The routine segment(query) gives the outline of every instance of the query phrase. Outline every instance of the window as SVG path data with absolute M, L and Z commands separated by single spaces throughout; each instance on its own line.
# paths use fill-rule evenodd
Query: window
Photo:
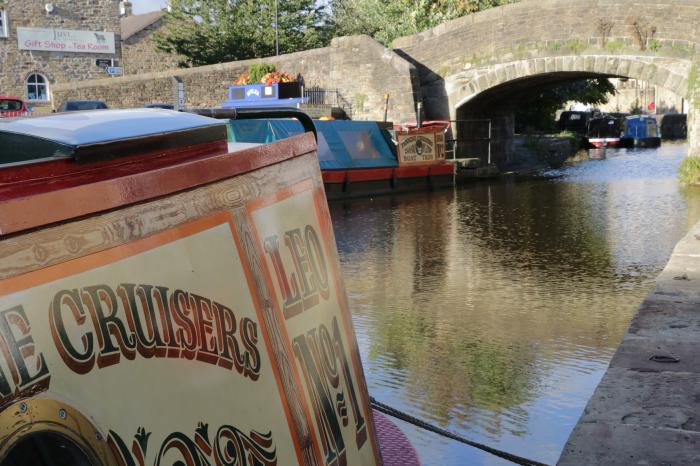
M 5 38 L 9 37 L 9 29 L 7 19 L 7 12 L 4 10 L 0 10 L 0 38 Z
M 27 92 L 28 100 L 33 101 L 49 101 L 48 85 L 48 81 L 44 76 L 40 74 L 35 73 L 28 76 L 26 84 L 27 88 Z

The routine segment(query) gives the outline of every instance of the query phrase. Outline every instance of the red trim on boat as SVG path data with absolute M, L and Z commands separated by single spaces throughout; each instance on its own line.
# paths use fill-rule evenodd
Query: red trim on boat
M 0 199 L 6 199 L 5 190 L 7 184 L 18 183 L 11 190 L 7 192 L 8 196 L 20 197 L 25 194 L 18 194 L 17 189 L 23 186 L 32 186 L 32 183 L 41 180 L 51 181 L 51 186 L 62 179 L 72 179 L 74 184 L 83 184 L 77 176 L 86 177 L 91 177 L 93 181 L 115 177 L 117 173 L 114 171 L 136 164 L 144 170 L 157 168 L 164 165 L 173 165 L 179 161 L 212 155 L 221 154 L 228 152 L 228 145 L 226 141 L 216 141 L 168 150 L 159 150 L 135 156 L 127 156 L 112 160 L 87 163 L 77 163 L 71 158 L 4 167 L 0 167 Z M 52 189 L 49 185 L 43 184 L 31 187 L 27 194 L 34 194 L 42 191 L 42 187 Z
M 406 166 L 402 167 L 398 167 L 395 169 L 397 178 L 406 178 L 425 177 L 429 176 L 429 166 Z
M 131 164 L 120 159 L 101 165 L 102 170 L 75 171 L 72 176 L 67 175 L 56 181 L 43 179 L 49 174 L 44 172 L 42 178 L 30 178 L 31 172 L 27 173 L 24 181 L 0 186 L 0 236 L 148 200 L 224 179 L 271 165 L 315 151 L 316 145 L 312 134 L 307 133 L 283 140 L 231 153 L 201 156 L 196 159 L 179 157 L 172 158 L 160 157 L 154 160 L 142 157 L 135 158 Z
M 347 178 L 349 182 L 373 181 L 388 180 L 392 178 L 394 172 L 394 168 L 374 168 L 370 169 L 355 169 L 347 171 Z
M 346 179 L 347 175 L 344 170 L 337 171 L 333 170 L 334 171 L 322 171 L 322 177 L 324 183 L 331 183 L 335 184 L 344 183 Z
M 450 175 L 454 174 L 455 168 L 454 164 L 448 163 L 443 164 L 437 164 L 429 166 L 430 170 L 430 175 L 433 176 L 446 175 Z

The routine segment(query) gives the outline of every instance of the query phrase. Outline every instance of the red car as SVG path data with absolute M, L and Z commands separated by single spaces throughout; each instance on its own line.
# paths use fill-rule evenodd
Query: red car
M 28 116 L 30 115 L 30 111 L 23 100 L 18 97 L 12 96 L 4 96 L 0 95 L 0 118 L 6 118 Z

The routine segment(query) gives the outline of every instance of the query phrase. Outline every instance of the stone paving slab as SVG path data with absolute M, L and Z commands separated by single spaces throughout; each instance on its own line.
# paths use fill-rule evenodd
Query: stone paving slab
M 624 425 L 643 427 L 659 427 L 684 430 L 700 433 L 700 413 L 697 409 L 697 404 L 700 400 L 700 374 L 683 372 L 669 373 L 643 372 L 611 367 L 604 376 L 580 420 L 580 424 L 593 423 L 618 423 Z
M 623 341 L 610 363 L 610 367 L 618 367 L 650 372 L 700 372 L 700 341 L 693 341 L 680 342 L 669 340 L 647 339 L 634 339 L 628 338 Z M 667 356 L 679 359 L 677 363 L 664 363 L 651 360 L 652 356 Z
M 657 466 L 686 466 L 700 464 L 700 434 L 681 430 L 649 428 L 608 423 L 578 424 L 565 448 L 558 464 L 562 466 L 579 465 L 595 466 L 599 465 L 612 466 L 652 465 Z
M 624 338 L 565 446 L 558 464 L 565 465 L 700 465 L 700 222 L 676 246 L 669 262 L 657 279 L 656 286 L 637 311 Z M 651 359 L 654 355 L 678 358 L 677 362 L 657 362 Z
M 639 311 L 632 320 L 628 332 L 630 337 L 651 338 L 657 338 L 663 340 L 686 341 L 694 341 L 700 329 L 700 303 L 679 303 L 653 298 L 645 301 Z

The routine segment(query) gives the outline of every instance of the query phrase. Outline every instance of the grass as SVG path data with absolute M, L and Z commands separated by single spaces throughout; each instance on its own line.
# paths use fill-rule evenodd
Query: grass
M 605 45 L 606 50 L 607 50 L 612 53 L 615 53 L 621 50 L 625 45 L 624 41 L 620 39 L 616 39 L 614 40 L 608 41 Z
M 700 185 L 700 156 L 687 156 L 680 165 L 679 172 L 680 181 L 686 185 Z

